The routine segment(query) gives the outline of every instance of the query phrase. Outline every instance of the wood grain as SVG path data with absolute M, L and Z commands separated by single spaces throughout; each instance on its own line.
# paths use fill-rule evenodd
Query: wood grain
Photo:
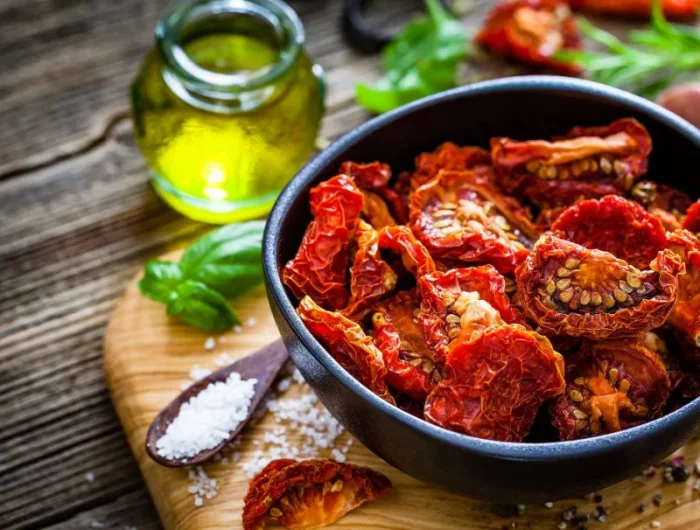
M 166 529 L 171 530 L 199 530 L 215 528 L 241 528 L 240 514 L 248 480 L 241 464 L 255 457 L 253 453 L 264 446 L 265 433 L 280 427 L 269 412 L 257 423 L 244 429 L 238 449 L 243 456 L 238 464 L 206 463 L 203 469 L 219 483 L 219 494 L 200 508 L 194 505 L 194 497 L 186 492 L 189 483 L 185 470 L 165 468 L 157 464 L 145 454 L 146 432 L 155 415 L 180 392 L 180 386 L 193 364 L 214 369 L 214 360 L 224 351 L 236 360 L 268 343 L 277 333 L 262 288 L 236 302 L 236 307 L 243 320 L 253 317 L 257 323 L 239 333 L 227 333 L 219 336 L 219 344 L 213 352 L 203 348 L 208 335 L 167 318 L 161 306 L 142 297 L 132 281 L 111 317 L 105 339 L 104 362 L 106 377 L 122 425 Z M 390 495 L 353 512 L 338 523 L 337 528 L 383 528 L 397 530 L 420 528 L 461 529 L 500 529 L 509 521 L 491 513 L 491 507 L 421 483 L 394 469 L 356 442 L 348 453 L 349 461 L 374 468 L 388 475 L 394 483 L 394 490 Z M 628 481 L 602 492 L 604 505 L 609 513 L 606 528 L 612 530 L 638 528 L 647 521 L 660 520 L 664 528 L 696 529 L 700 512 L 700 494 L 692 492 L 693 481 L 663 487 L 664 500 L 660 508 L 652 506 L 651 497 L 661 487 L 663 473 L 659 472 L 653 480 Z M 582 513 L 590 513 L 595 506 L 590 501 L 559 501 L 552 510 L 541 506 L 528 507 L 526 513 L 512 522 L 528 524 L 527 528 L 552 528 L 563 510 L 575 504 Z M 700 440 L 679 451 L 692 464 L 700 455 Z M 292 445 L 300 446 L 302 442 L 296 430 L 288 429 L 286 434 Z M 651 507 L 641 516 L 634 509 L 642 502 Z M 296 388 L 289 392 L 309 391 Z

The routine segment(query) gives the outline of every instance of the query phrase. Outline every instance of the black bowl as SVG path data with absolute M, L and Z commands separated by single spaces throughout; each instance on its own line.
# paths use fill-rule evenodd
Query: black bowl
M 393 466 L 418 479 L 480 500 L 508 503 L 538 503 L 582 495 L 623 480 L 660 461 L 695 435 L 700 425 L 700 398 L 661 419 L 617 433 L 579 441 L 539 443 L 511 443 L 483 440 L 452 432 L 420 420 L 381 400 L 348 374 L 309 332 L 295 312 L 296 301 L 281 282 L 282 267 L 295 254 L 310 218 L 307 193 L 312 186 L 334 175 L 341 161 L 386 161 L 395 172 L 411 167 L 416 153 L 433 149 L 443 141 L 486 146 L 493 135 L 523 139 L 547 137 L 565 132 L 575 125 L 601 125 L 623 117 L 634 116 L 647 127 L 655 144 L 650 162 L 650 176 L 698 197 L 700 192 L 700 135 L 700 131 L 668 111 L 648 101 L 625 92 L 594 83 L 557 77 L 534 76 L 512 78 L 472 85 L 429 97 L 374 119 L 341 138 L 302 169 L 281 194 L 269 218 L 264 237 L 264 264 L 268 294 L 278 327 L 296 366 L 329 411 L 362 443 Z

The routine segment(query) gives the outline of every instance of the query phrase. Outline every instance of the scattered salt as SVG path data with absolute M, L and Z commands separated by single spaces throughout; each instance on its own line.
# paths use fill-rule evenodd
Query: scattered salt
M 175 459 L 188 459 L 204 450 L 213 448 L 227 438 L 238 425 L 247 418 L 257 379 L 242 380 L 240 374 L 233 372 L 225 382 L 212 383 L 182 406 L 177 416 L 168 427 L 165 433 L 156 443 L 158 454 L 164 458 Z
M 90 527 L 93 528 L 105 528 L 105 524 L 99 521 L 95 520 L 93 520 L 92 522 L 91 520 Z
M 211 351 L 212 349 L 213 351 L 216 346 L 216 339 L 211 336 L 206 339 L 204 346 L 205 350 Z
M 194 496 L 194 504 L 198 507 L 203 505 L 205 499 L 213 499 L 218 493 L 218 484 L 216 480 L 209 477 L 201 466 L 196 466 L 198 467 L 188 469 L 188 480 L 189 478 L 188 492 Z
M 292 379 L 291 377 L 288 377 L 281 379 L 277 385 L 277 391 L 280 392 L 285 392 L 290 388 L 293 383 Z
M 87 482 L 91 483 L 95 480 L 95 476 L 93 472 L 87 472 L 84 477 Z
M 219 367 L 227 366 L 231 364 L 233 362 L 233 358 L 227 353 L 223 352 L 214 360 L 214 364 Z
M 189 375 L 190 379 L 195 382 L 200 380 L 210 375 L 212 372 L 211 370 L 201 367 L 196 364 L 190 369 Z
M 239 325 L 234 325 L 233 327 L 233 331 L 236 333 L 241 333 L 242 331 L 242 327 Z
M 253 318 L 255 317 L 251 317 L 247 319 L 246 324 L 247 327 L 254 327 L 257 323 L 257 319 Z

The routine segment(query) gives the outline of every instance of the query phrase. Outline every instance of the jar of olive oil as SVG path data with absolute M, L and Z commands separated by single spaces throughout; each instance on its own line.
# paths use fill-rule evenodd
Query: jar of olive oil
M 321 68 L 313 65 L 303 50 L 304 29 L 295 12 L 280 0 L 199 0 L 180 3 L 162 17 L 156 26 L 156 46 L 146 57 L 132 86 L 131 92 L 136 141 L 148 164 L 156 192 L 175 209 L 196 220 L 213 223 L 226 223 L 262 216 L 268 212 L 281 189 L 312 154 L 323 111 L 323 86 Z

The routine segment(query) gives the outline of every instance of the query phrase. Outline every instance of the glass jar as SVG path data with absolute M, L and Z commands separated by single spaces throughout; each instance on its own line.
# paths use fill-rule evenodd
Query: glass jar
M 281 189 L 312 154 L 323 113 L 324 86 L 320 67 L 313 65 L 303 50 L 304 28 L 293 10 L 279 0 L 200 0 L 180 3 L 163 15 L 156 27 L 156 46 L 148 53 L 131 88 L 132 105 L 136 141 L 150 169 L 155 190 L 172 207 L 193 219 L 213 223 L 226 223 L 262 216 L 268 212 Z

